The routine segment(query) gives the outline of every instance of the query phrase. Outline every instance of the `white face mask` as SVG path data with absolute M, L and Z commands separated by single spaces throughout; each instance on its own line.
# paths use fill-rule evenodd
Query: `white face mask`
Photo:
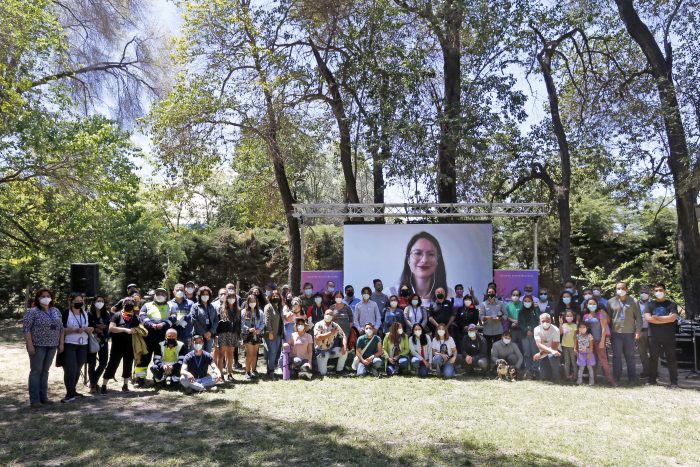
M 100 310 L 104 307 L 104 302 L 100 301 L 96 302 L 95 303 L 95 309 Z
M 175 292 L 175 297 L 178 298 L 182 298 L 186 295 L 185 294 L 182 290 L 179 290 Z
M 301 324 L 299 325 L 297 325 L 297 331 L 301 332 L 305 330 L 305 325 Z
M 229 305 L 233 305 L 236 301 L 235 298 L 229 298 L 228 300 L 227 298 L 227 302 Z
M 203 303 L 207 303 L 209 299 L 209 296 L 207 295 L 201 295 L 200 298 Z
M 542 327 L 546 330 L 547 330 L 551 327 L 551 323 L 547 322 L 543 323 L 542 322 Z
M 468 334 L 470 338 L 475 338 L 476 336 L 476 332 L 472 331 L 469 331 Z
M 585 294 L 584 297 L 585 300 L 588 300 L 592 298 L 592 295 L 590 294 Z
M 342 304 L 343 302 L 343 298 L 339 297 L 338 297 L 334 299 L 337 304 Z
M 469 307 L 470 306 L 472 305 L 473 301 L 471 300 L 465 300 L 464 302 L 465 306 Z
M 322 301 L 322 298 L 320 297 L 316 297 L 314 300 L 317 305 L 320 305 Z
M 597 297 L 601 295 L 601 291 L 599 290 L 593 290 L 593 295 Z
M 165 303 L 166 299 L 166 297 L 161 295 L 157 295 L 155 298 L 155 301 L 158 303 Z
M 505 344 L 507 345 L 511 343 L 511 339 L 505 338 L 502 339 L 504 343 Z
M 185 289 L 188 294 L 193 294 L 194 292 L 194 288 L 190 287 L 189 287 Z
M 595 312 L 597 309 L 597 305 L 593 304 L 591 304 L 587 305 L 587 307 L 590 312 Z
M 411 302 L 413 307 L 417 307 L 419 302 L 418 300 L 412 300 L 412 302 Z
M 371 329 L 367 329 L 366 328 L 365 333 L 368 337 L 372 337 L 373 333 L 373 330 Z
M 655 292 L 655 297 L 658 299 L 663 299 L 665 296 L 665 292 L 659 291 L 660 292 Z
M 528 301 L 524 301 L 523 303 L 523 307 L 527 309 L 531 308 L 533 304 L 533 302 Z
M 398 334 L 401 335 L 402 335 L 404 331 L 403 332 L 403 328 L 398 328 L 397 331 Z
M 327 323 L 329 323 L 333 320 L 333 316 L 329 314 L 326 314 L 324 317 L 324 321 Z
M 422 335 L 422 331 L 418 330 L 416 330 L 415 332 L 414 330 L 414 335 L 418 337 L 420 337 Z
M 248 305 L 250 308 L 254 308 L 256 304 L 257 303 L 252 302 L 254 303 L 249 302 Z
M 201 351 L 203 348 L 203 344 L 199 344 L 193 344 L 193 348 L 198 351 Z
M 51 302 L 52 301 L 50 297 L 44 297 L 40 298 L 39 302 L 41 305 L 48 306 Z
M 370 299 L 370 295 L 368 294 L 363 294 L 362 296 L 364 301 L 368 301 Z
M 649 298 L 649 294 L 647 293 L 641 293 L 640 296 L 641 299 L 645 301 L 647 301 Z
M 512 302 L 518 302 L 520 298 L 519 295 L 512 295 Z
M 617 289 L 616 292 L 617 296 L 622 297 L 626 296 L 627 292 L 626 290 L 622 289 Z
M 439 329 L 438 328 L 437 333 L 440 337 L 443 337 L 445 334 L 445 330 L 441 329 Z
M 391 300 L 390 305 L 392 308 L 396 308 L 398 306 L 398 302 L 396 301 L 392 301 Z

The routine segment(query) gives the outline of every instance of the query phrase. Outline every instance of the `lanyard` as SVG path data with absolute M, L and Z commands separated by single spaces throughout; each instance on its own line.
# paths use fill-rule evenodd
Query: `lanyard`
M 199 375 L 201 362 L 203 357 L 203 353 L 200 357 L 194 356 L 196 366 L 198 375 Z
M 74 322 L 78 321 L 77 322 L 78 326 L 76 329 L 82 328 L 83 326 L 83 318 L 82 311 L 79 318 L 76 317 L 74 313 L 71 312 L 71 316 L 72 316 Z

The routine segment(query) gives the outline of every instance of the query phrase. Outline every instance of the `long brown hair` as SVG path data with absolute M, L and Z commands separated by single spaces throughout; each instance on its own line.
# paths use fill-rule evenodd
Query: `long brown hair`
M 399 335 L 397 331 L 402 325 L 400 322 L 396 321 L 391 325 L 389 333 L 390 341 L 390 342 L 395 345 L 400 345 L 401 342 L 403 338 L 403 335 Z
M 51 301 L 48 306 L 48 308 L 50 308 L 54 306 L 54 293 L 49 289 L 45 287 L 40 287 L 35 293 L 34 299 L 33 299 L 32 303 L 32 307 L 40 307 L 41 305 L 39 301 L 41 295 L 48 292 L 51 298 Z
M 227 292 L 225 299 L 221 303 L 219 313 L 222 320 L 226 321 L 226 320 L 234 322 L 240 320 L 240 312 L 237 297 L 235 292 Z M 228 302 L 229 297 L 234 299 L 234 304 L 231 306 Z

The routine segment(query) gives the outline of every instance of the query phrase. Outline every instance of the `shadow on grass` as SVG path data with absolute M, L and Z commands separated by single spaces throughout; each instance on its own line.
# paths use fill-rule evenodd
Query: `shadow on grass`
M 22 324 L 23 323 L 21 319 L 4 319 L 0 321 L 0 344 L 15 344 L 24 342 L 24 338 Z
M 496 447 L 473 440 L 460 441 L 443 439 L 433 442 L 428 438 L 417 441 L 393 440 L 377 426 L 372 433 L 349 431 L 341 425 L 315 422 L 309 418 L 309 407 L 299 410 L 299 420 L 286 420 L 243 407 L 239 401 L 222 398 L 236 395 L 227 391 L 223 394 L 187 396 L 172 392 L 165 397 L 153 397 L 143 393 L 136 401 L 131 397 L 89 397 L 79 403 L 59 404 L 51 408 L 32 411 L 19 406 L 16 398 L 0 395 L 0 429 L 7 434 L 0 448 L 0 464 L 127 465 L 154 463 L 172 465 L 370 465 L 374 466 L 397 465 L 569 465 L 566 461 L 532 452 L 504 455 Z M 425 426 L 416 429 L 428 433 L 430 426 L 427 421 Z

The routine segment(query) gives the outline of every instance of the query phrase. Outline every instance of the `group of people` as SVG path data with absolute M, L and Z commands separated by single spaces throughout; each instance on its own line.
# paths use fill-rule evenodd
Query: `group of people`
M 507 301 L 500 296 L 495 283 L 490 284 L 481 299 L 458 283 L 452 290 L 439 287 L 428 297 L 415 293 L 408 284 L 401 284 L 397 294 L 385 295 L 381 279 L 374 280 L 373 288 L 363 287 L 359 298 L 351 284 L 339 291 L 331 280 L 321 292 L 307 282 L 298 297 L 286 286 L 253 287 L 242 295 L 231 282 L 214 296 L 211 288 L 190 282 L 175 285 L 171 299 L 167 290 L 159 287 L 144 298 L 135 284 L 127 286 L 127 295 L 109 308 L 105 296 L 93 297 L 89 306 L 83 294 L 71 294 L 64 312 L 58 309 L 52 290 L 40 288 L 24 318 L 24 334 L 30 361 L 29 396 L 32 408 L 52 403 L 48 396 L 48 372 L 53 363 L 63 367 L 66 394 L 61 403 L 83 397 L 77 390 L 81 368 L 87 363 L 90 392 L 105 394 L 121 363 L 122 391 L 129 391 L 129 383 L 144 387 L 149 371 L 155 385 L 177 385 L 189 392 L 213 389 L 222 381 L 234 382 L 234 371 L 242 371 L 246 380 L 256 380 L 260 348 L 264 348 L 266 378 L 312 378 L 314 374 L 328 375 L 331 362 L 337 375 L 416 374 L 423 378 L 432 373 L 450 379 L 458 373 L 492 375 L 498 361 L 504 360 L 524 378 L 539 378 L 556 382 L 563 378 L 581 384 L 586 373 L 591 385 L 600 371 L 613 387 L 621 382 L 624 358 L 629 385 L 638 383 L 634 356 L 638 348 L 647 384 L 657 384 L 659 356 L 666 354 L 672 389 L 678 386 L 675 339 L 678 306 L 666 296 L 665 284 L 640 288 L 639 299 L 632 297 L 625 282 L 616 284 L 614 297 L 604 299 L 601 288 L 594 285 L 579 292 L 571 280 L 555 298 L 543 287 L 536 294 L 531 284 L 511 291 Z M 608 360 L 608 341 L 612 349 L 612 372 Z M 245 352 L 244 364 L 240 363 L 239 348 Z

